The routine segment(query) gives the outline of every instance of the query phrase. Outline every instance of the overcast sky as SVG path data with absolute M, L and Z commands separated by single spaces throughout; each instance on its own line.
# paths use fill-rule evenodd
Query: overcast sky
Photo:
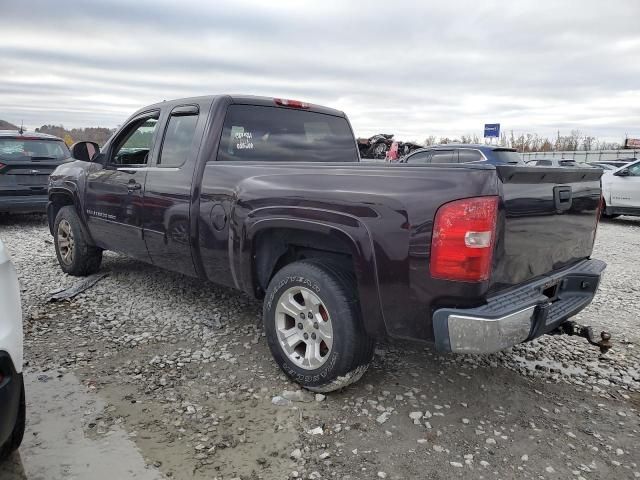
M 6 0 L 0 8 L 0 118 L 32 128 L 49 122 L 71 127 L 120 125 L 135 109 L 158 100 L 213 93 L 243 93 L 299 99 L 345 110 L 359 136 L 383 132 L 395 133 L 398 138 L 422 141 L 429 135 L 454 137 L 463 134 L 481 134 L 485 122 L 500 122 L 503 129 L 554 136 L 559 128 L 562 134 L 574 129 L 612 141 L 621 141 L 625 135 L 640 137 L 640 0 L 596 1 L 447 1 L 439 2 L 299 0 L 187 2 L 104 0 L 98 2 Z

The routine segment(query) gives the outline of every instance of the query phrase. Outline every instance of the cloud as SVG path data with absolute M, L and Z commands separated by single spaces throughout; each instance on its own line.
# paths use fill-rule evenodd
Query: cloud
M 627 134 L 640 137 L 640 32 L 637 27 L 637 0 L 618 1 L 614 5 L 598 1 L 439 2 L 345 2 L 336 0 L 263 2 L 251 1 L 182 2 L 105 0 L 100 2 L 48 1 L 8 2 L 0 19 L 3 41 L 0 51 L 0 118 L 34 127 L 50 122 L 70 127 L 96 125 L 115 127 L 140 106 L 166 99 L 214 93 L 240 93 L 297 98 L 346 110 L 358 135 L 392 131 L 401 138 L 423 140 L 427 135 L 446 136 L 481 133 L 484 122 L 501 122 L 504 130 L 554 135 L 557 129 L 567 132 L 572 129 L 618 142 Z

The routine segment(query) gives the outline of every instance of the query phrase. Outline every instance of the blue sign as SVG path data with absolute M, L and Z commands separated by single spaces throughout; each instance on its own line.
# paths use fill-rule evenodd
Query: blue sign
M 485 124 L 484 127 L 484 137 L 486 138 L 493 137 L 498 138 L 500 134 L 500 124 Z

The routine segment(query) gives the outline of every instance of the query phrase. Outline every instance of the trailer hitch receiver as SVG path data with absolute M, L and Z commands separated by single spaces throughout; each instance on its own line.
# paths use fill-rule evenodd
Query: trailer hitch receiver
M 571 336 L 578 336 L 586 339 L 591 344 L 600 348 L 601 353 L 605 353 L 612 348 L 611 335 L 609 332 L 603 331 L 600 334 L 600 339 L 598 340 L 591 326 L 584 326 L 572 321 L 567 321 L 559 326 L 556 333 L 561 334 L 565 334 Z

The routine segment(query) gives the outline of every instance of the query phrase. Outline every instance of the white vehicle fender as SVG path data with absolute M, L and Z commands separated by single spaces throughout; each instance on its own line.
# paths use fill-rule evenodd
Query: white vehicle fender
M 23 363 L 23 334 L 22 315 L 19 284 L 17 274 L 8 252 L 0 239 L 0 351 L 4 351 L 8 353 L 13 363 L 17 373 L 22 373 Z

